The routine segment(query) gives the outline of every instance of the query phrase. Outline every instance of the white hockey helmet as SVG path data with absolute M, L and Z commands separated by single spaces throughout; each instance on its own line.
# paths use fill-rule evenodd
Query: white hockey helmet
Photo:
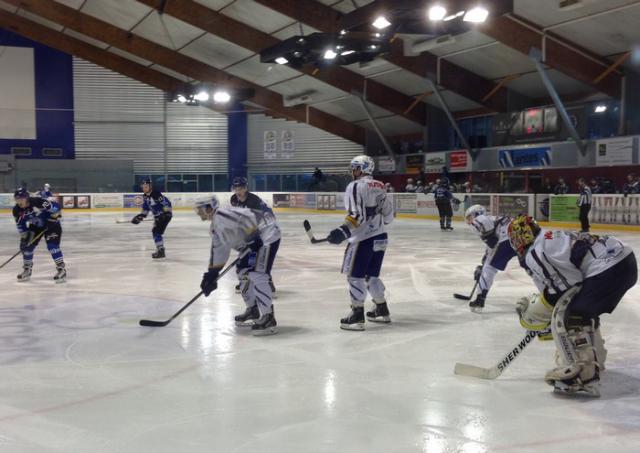
M 47 191 L 50 189 L 50 185 L 47 183 L 45 183 L 44 186 L 44 190 L 48 190 Z
M 355 157 L 351 161 L 350 166 L 351 170 L 357 169 L 361 171 L 365 174 L 369 175 L 373 174 L 375 164 L 372 158 L 368 156 L 364 155 L 360 155 Z
M 210 219 L 215 212 L 220 206 L 219 200 L 216 195 L 212 195 L 203 197 L 196 200 L 194 204 L 194 210 L 200 217 L 203 221 Z
M 477 217 L 481 215 L 486 215 L 486 208 L 481 205 L 477 204 L 471 206 L 466 210 L 465 215 L 466 222 L 469 224 Z

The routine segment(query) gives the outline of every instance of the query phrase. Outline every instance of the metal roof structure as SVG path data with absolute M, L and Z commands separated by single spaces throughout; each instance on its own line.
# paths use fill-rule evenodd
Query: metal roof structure
M 318 32 L 333 32 L 346 25 L 356 27 L 372 21 L 376 14 L 401 4 L 425 4 L 434 2 L 409 0 L 7 0 L 0 0 L 0 27 L 93 62 L 169 92 L 184 83 L 207 82 L 222 86 L 253 88 L 256 94 L 247 105 L 273 116 L 304 122 L 362 144 L 367 130 L 373 127 L 355 94 L 361 93 L 385 136 L 419 133 L 426 123 L 429 105 L 440 107 L 425 77 L 434 77 L 451 111 L 459 116 L 504 111 L 545 100 L 548 94 L 527 53 L 531 47 L 541 48 L 548 73 L 560 95 L 572 98 L 620 97 L 625 62 L 640 39 L 640 0 L 584 0 L 574 9 L 561 9 L 558 0 L 483 0 L 489 10 L 504 12 L 417 56 L 406 56 L 404 48 L 425 39 L 418 35 L 397 35 L 389 53 L 369 63 L 323 69 L 260 63 L 259 51 L 293 36 Z M 285 107 L 284 100 L 312 92 L 309 103 Z M 451 0 L 441 2 L 463 8 L 469 0 Z M 427 14 L 420 7 L 415 14 Z

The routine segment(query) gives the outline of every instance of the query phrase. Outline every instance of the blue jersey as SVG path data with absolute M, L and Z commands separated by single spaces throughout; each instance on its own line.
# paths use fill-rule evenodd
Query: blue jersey
M 451 193 L 446 186 L 438 186 L 433 190 L 434 197 L 436 201 L 451 200 L 453 197 Z
M 17 205 L 13 207 L 13 214 L 16 224 L 18 232 L 23 233 L 29 230 L 40 230 L 46 228 L 48 224 L 55 223 L 59 223 L 59 219 L 61 214 L 60 206 L 58 203 L 40 198 L 33 197 L 29 197 L 27 208 L 22 208 Z
M 39 197 L 45 199 L 49 199 L 47 198 L 53 197 L 53 193 L 49 190 L 43 190 L 38 193 L 38 195 Z
M 170 201 L 167 197 L 163 196 L 161 192 L 156 190 L 152 190 L 149 194 L 143 194 L 142 214 L 146 216 L 150 210 L 154 217 L 156 217 L 166 213 L 171 214 L 172 212 L 172 206 Z
M 633 194 L 637 194 L 638 192 L 638 182 L 633 181 L 635 182 L 631 183 L 626 183 L 623 187 L 623 194 L 626 195 Z

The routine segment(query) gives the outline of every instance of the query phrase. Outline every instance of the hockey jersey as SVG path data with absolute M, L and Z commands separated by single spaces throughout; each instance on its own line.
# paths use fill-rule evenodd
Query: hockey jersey
M 251 210 L 246 208 L 231 207 L 229 208 L 219 208 L 212 219 L 210 233 L 212 240 L 209 268 L 218 268 L 224 266 L 232 250 L 241 250 L 258 235 L 264 244 L 271 244 L 281 238 L 281 233 L 273 213 L 268 207 L 266 211 Z
M 146 216 L 151 210 L 154 217 L 158 216 L 165 213 L 172 213 L 172 206 L 170 200 L 159 191 L 154 190 L 147 194 L 143 194 L 142 214 Z
M 385 232 L 385 225 L 390 224 L 393 220 L 393 206 L 391 197 L 388 197 L 383 183 L 374 179 L 370 176 L 365 176 L 351 182 L 348 186 L 345 192 L 344 203 L 347 210 L 346 224 L 350 227 L 351 233 L 350 242 L 359 242 L 372 237 L 376 236 Z
M 527 251 L 522 263 L 541 293 L 546 288 L 548 293 L 560 295 L 573 286 L 610 268 L 624 259 L 633 251 L 614 236 L 599 236 L 581 233 L 574 233 L 559 231 L 542 231 Z
M 18 232 L 23 233 L 29 230 L 40 229 L 46 228 L 47 224 L 55 223 L 59 223 L 59 219 L 61 215 L 60 204 L 37 197 L 29 197 L 29 207 L 22 208 L 17 205 L 13 207 L 13 214 L 16 224 Z
M 478 234 L 483 242 L 487 245 L 488 249 L 494 249 L 499 243 L 509 240 L 508 233 L 508 226 L 511 219 L 503 216 L 479 215 L 471 222 L 471 226 Z

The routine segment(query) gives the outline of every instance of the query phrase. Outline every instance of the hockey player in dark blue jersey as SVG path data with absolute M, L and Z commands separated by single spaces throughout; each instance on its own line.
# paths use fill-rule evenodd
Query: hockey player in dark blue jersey
M 453 212 L 451 203 L 452 203 L 453 196 L 449 190 L 449 186 L 447 178 L 443 178 L 439 185 L 433 190 L 436 205 L 438 209 L 439 213 L 441 231 L 448 231 L 453 230 L 451 223 Z
M 48 199 L 54 196 L 50 189 L 50 185 L 47 183 L 45 183 L 42 190 L 38 192 L 38 196 L 41 198 L 49 200 Z
M 152 253 L 152 259 L 166 258 L 165 249 L 163 239 L 163 235 L 172 218 L 172 206 L 170 200 L 159 191 L 152 188 L 152 184 L 150 179 L 146 179 L 141 186 L 144 194 L 143 197 L 142 211 L 131 220 L 132 224 L 138 224 L 144 220 L 150 211 L 154 217 L 154 225 L 152 231 L 153 237 L 156 247 L 156 252 Z
M 55 202 L 35 197 L 31 197 L 25 189 L 20 188 L 14 194 L 16 204 L 13 209 L 13 214 L 20 237 L 20 249 L 23 255 L 23 272 L 16 277 L 19 282 L 25 282 L 30 279 L 32 272 L 34 251 L 43 236 L 44 237 L 49 251 L 55 263 L 57 272 L 53 279 L 57 283 L 65 282 L 67 274 L 60 245 L 62 231 L 60 221 L 60 205 Z

